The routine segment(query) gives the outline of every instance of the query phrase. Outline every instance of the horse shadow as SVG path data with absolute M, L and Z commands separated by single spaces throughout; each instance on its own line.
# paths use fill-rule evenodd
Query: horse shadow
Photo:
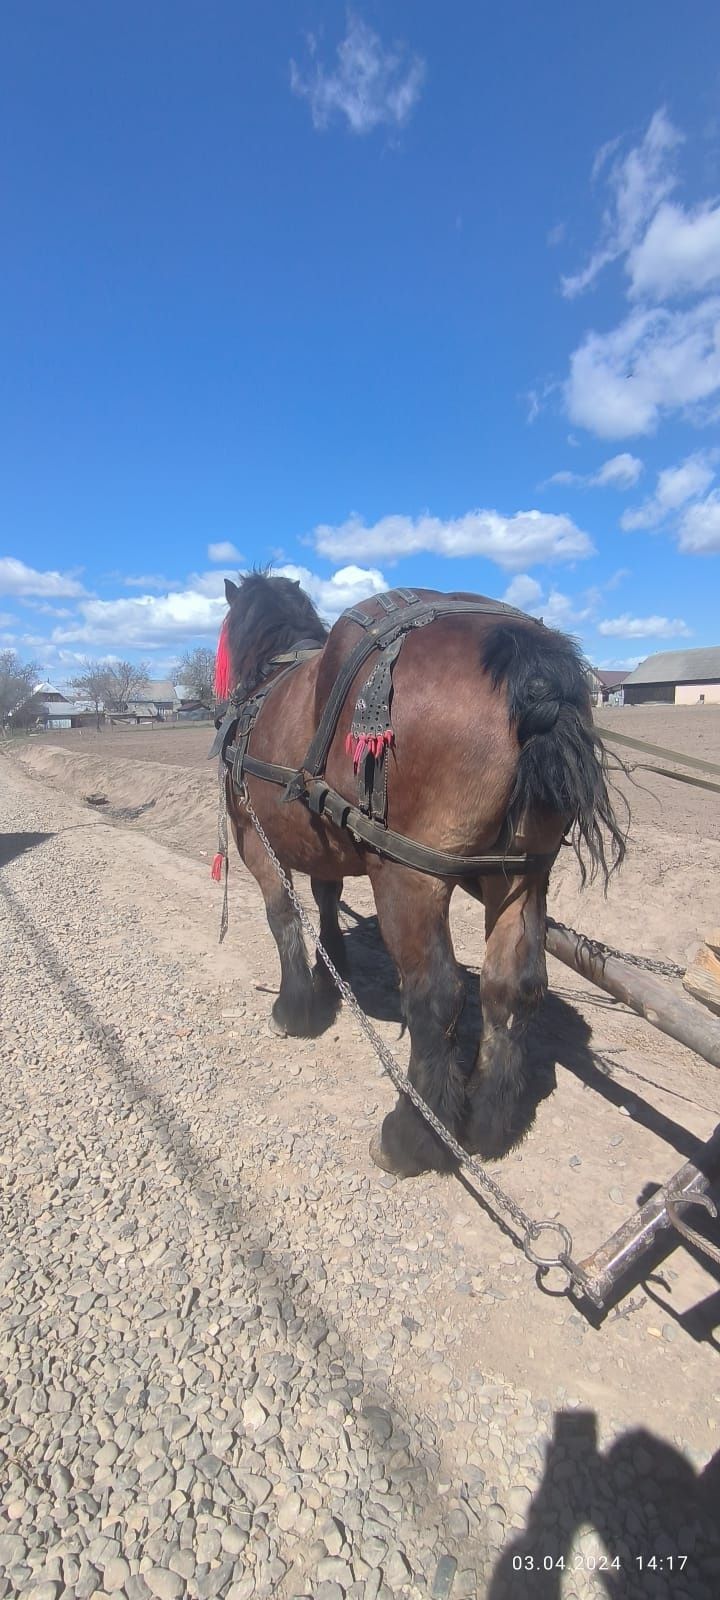
M 13 860 L 53 837 L 51 832 L 13 832 L 0 834 L 0 868 L 6 866 Z
M 590 1045 L 591 1029 L 585 1019 L 572 1005 L 550 992 L 538 1013 L 529 1022 L 525 1040 L 525 1074 L 506 1148 L 492 1153 L 502 1155 L 530 1133 L 539 1106 L 557 1087 L 557 1064 L 572 1064 L 573 1069 L 589 1078 L 596 1070 Z M 402 1000 L 396 968 L 382 940 L 376 915 L 360 915 L 343 901 L 340 908 L 346 919 L 344 935 L 354 994 L 364 1011 L 375 1020 L 397 1024 L 404 1031 Z M 469 1080 L 474 1070 L 482 1034 L 482 1016 L 478 970 L 460 963 L 460 971 L 465 990 L 465 1000 L 459 1032 L 462 1059 Z
M 541 1483 L 530 1504 L 525 1528 L 502 1550 L 487 1591 L 487 1600 L 561 1600 L 573 1578 L 585 1588 L 590 1574 L 610 1600 L 646 1600 L 671 1594 L 686 1600 L 712 1600 L 720 1570 L 720 1451 L 699 1474 L 681 1451 L 642 1427 L 619 1436 L 603 1454 L 598 1447 L 596 1414 L 590 1411 L 557 1412 Z M 587 1540 L 592 1529 L 597 1538 Z
M 508 1149 L 530 1133 L 539 1105 L 557 1088 L 557 1066 L 562 1066 L 615 1107 L 626 1110 L 631 1097 L 631 1119 L 663 1140 L 687 1160 L 698 1154 L 698 1138 L 634 1089 L 630 1098 L 627 1087 L 615 1077 L 615 1065 L 592 1048 L 592 1027 L 575 1005 L 551 989 L 528 1025 L 525 1041 L 525 1068 L 524 1079 Z M 340 910 L 345 916 L 344 936 L 350 967 L 352 988 L 361 1007 L 374 1019 L 404 1027 L 401 995 L 396 969 L 381 938 L 377 916 L 359 914 L 343 900 Z M 465 1004 L 461 1025 L 468 1076 L 473 1070 L 482 1033 L 479 975 L 475 968 L 459 966 L 465 987 Z

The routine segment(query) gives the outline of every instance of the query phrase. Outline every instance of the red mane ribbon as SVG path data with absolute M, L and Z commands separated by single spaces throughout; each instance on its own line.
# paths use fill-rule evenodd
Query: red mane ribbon
M 228 617 L 226 617 L 222 625 L 218 642 L 215 665 L 214 688 L 215 695 L 218 700 L 224 700 L 229 697 L 232 689 L 232 670 L 228 640 Z

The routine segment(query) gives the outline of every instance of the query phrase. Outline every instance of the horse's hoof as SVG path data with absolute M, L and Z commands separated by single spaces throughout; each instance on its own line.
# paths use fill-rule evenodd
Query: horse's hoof
M 383 1149 L 382 1142 L 381 1132 L 377 1131 L 372 1137 L 370 1142 L 369 1149 L 370 1156 L 375 1165 L 382 1170 L 394 1176 L 397 1176 L 396 1170 Z
M 269 1030 L 276 1036 L 285 1040 L 288 1036 L 286 1028 L 274 1018 L 271 1012 L 268 1022 Z

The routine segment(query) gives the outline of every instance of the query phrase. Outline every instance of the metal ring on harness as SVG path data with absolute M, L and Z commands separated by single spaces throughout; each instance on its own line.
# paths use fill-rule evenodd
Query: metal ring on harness
M 557 1221 L 543 1220 L 534 1222 L 527 1230 L 522 1241 L 523 1250 L 528 1260 L 542 1272 L 555 1268 L 561 1269 L 566 1275 L 569 1283 L 573 1282 L 573 1274 L 568 1263 L 572 1256 L 572 1236 L 565 1225 Z M 544 1258 L 534 1250 L 530 1241 L 538 1238 L 541 1232 L 557 1232 L 561 1237 L 565 1247 L 563 1252 Z

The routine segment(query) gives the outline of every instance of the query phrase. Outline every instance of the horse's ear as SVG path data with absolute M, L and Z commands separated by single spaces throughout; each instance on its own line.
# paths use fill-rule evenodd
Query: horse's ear
M 231 580 L 227 578 L 225 580 L 225 594 L 228 605 L 232 605 L 233 602 L 239 591 L 238 586 Z

